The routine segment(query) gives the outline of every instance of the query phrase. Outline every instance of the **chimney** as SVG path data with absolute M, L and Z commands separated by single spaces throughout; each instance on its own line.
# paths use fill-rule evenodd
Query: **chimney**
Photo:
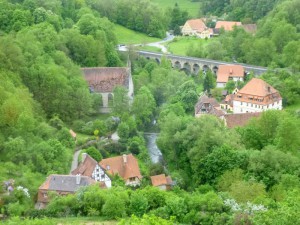
M 271 89 L 269 85 L 268 88 L 267 87 L 269 94 L 271 91 Z
M 123 161 L 125 165 L 127 162 L 127 155 L 125 154 L 123 154 Z
M 87 156 L 87 153 L 82 153 L 82 162 L 84 162 Z
M 79 185 L 81 180 L 81 176 L 82 175 L 78 174 L 76 176 L 76 185 Z

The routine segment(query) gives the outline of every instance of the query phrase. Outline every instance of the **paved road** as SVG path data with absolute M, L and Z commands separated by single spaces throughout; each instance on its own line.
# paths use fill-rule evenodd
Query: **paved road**
M 173 35 L 168 32 L 166 32 L 166 38 L 163 39 L 163 40 L 156 42 L 144 44 L 147 46 L 151 46 L 155 47 L 160 48 L 163 53 L 169 53 L 167 49 L 163 44 L 164 43 L 171 41 L 174 39 L 174 35 Z M 124 45 L 118 45 L 118 50 L 121 51 L 128 51 L 128 46 Z M 133 46 L 139 47 L 143 45 L 141 44 L 136 44 L 134 45 Z
M 73 158 L 71 166 L 70 173 L 78 167 L 78 159 L 80 152 L 83 148 L 87 147 L 97 142 L 99 140 L 91 140 L 89 141 L 85 144 L 81 146 L 76 147 L 75 150 L 74 155 L 73 153 Z M 117 142 L 120 138 L 117 133 L 118 132 L 114 132 L 111 137 L 112 140 Z M 104 140 L 108 140 L 106 137 L 105 139 L 101 139 Z
M 78 164 L 78 160 L 79 154 L 81 149 L 78 149 L 77 151 L 77 148 L 73 156 L 73 160 L 71 166 L 70 175 L 71 173 L 71 172 L 77 168 Z
M 146 44 L 147 46 L 151 46 L 156 47 L 161 49 L 163 53 L 165 53 L 169 54 L 168 50 L 163 44 L 167 42 L 172 41 L 174 39 L 174 35 L 173 35 L 168 32 L 167 33 L 166 39 L 165 37 L 162 41 L 151 43 Z

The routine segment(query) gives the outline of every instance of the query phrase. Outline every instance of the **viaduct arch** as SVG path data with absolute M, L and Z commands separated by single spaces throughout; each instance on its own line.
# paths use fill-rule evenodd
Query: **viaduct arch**
M 201 70 L 206 71 L 210 70 L 215 73 L 217 72 L 219 65 L 226 65 L 231 64 L 240 65 L 244 67 L 246 73 L 251 72 L 258 76 L 267 71 L 267 67 L 263 67 L 245 64 L 239 63 L 232 63 L 221 61 L 207 59 L 191 57 L 173 55 L 169 54 L 165 54 L 143 51 L 137 51 L 138 55 L 143 56 L 148 59 L 152 59 L 159 63 L 161 62 L 161 57 L 165 57 L 171 61 L 173 68 L 184 71 L 189 74 L 194 73 L 192 74 L 196 74 Z

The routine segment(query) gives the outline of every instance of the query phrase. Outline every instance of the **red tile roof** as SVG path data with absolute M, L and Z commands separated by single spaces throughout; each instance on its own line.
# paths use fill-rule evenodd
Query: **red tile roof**
M 130 178 L 138 177 L 140 180 L 142 177 L 139 168 L 137 160 L 132 154 L 127 155 L 119 156 L 104 159 L 99 163 L 106 171 L 106 172 L 112 175 L 116 175 L 117 174 L 125 180 L 129 179 Z
M 82 71 L 85 79 L 93 90 L 93 91 L 101 93 L 112 92 L 115 87 L 118 86 L 124 86 L 128 89 L 129 81 L 129 69 L 125 67 L 96 67 L 94 68 L 81 68 Z
M 197 30 L 196 31 L 201 33 L 202 32 L 207 29 L 207 28 L 205 24 L 202 19 L 193 19 L 189 20 L 185 23 L 189 23 L 188 24 L 193 30 Z
M 96 160 L 89 156 L 89 155 L 85 153 L 82 155 L 86 154 L 86 156 L 84 160 L 76 169 L 71 172 L 71 174 L 75 175 L 79 174 L 83 176 L 93 177 L 92 176 L 92 174 L 97 164 L 98 164 Z
M 244 77 L 244 68 L 242 66 L 238 65 L 220 65 L 217 72 L 217 82 L 223 83 L 227 83 L 230 76 L 231 77 Z
M 258 112 L 254 113 L 248 113 L 230 114 L 225 114 L 224 117 L 226 124 L 229 128 L 240 127 L 244 126 L 248 123 L 251 118 L 259 117 L 261 114 L 261 112 Z
M 237 92 L 241 94 L 246 94 L 259 96 L 263 97 L 268 95 L 270 94 L 277 93 L 279 92 L 270 85 L 263 80 L 261 79 L 256 78 L 252 78 L 242 89 Z
M 236 26 L 241 26 L 242 24 L 241 22 L 229 21 L 217 21 L 215 28 L 217 29 L 224 28 L 225 31 L 232 31 L 235 25 Z
M 172 184 L 172 180 L 170 176 L 166 177 L 165 174 L 162 174 L 158 175 L 149 177 L 151 178 L 152 185 L 155 186 L 167 185 L 171 185 Z
M 274 88 L 263 80 L 256 78 L 252 78 L 242 89 L 237 92 L 234 98 L 235 101 L 245 102 L 258 104 L 263 105 L 265 105 L 276 102 L 282 99 L 282 98 L 279 92 Z

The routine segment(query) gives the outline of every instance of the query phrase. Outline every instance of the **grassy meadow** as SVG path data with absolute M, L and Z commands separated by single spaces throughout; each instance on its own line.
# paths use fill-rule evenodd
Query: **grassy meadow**
M 137 49 L 145 51 L 156 52 L 161 53 L 162 52 L 160 48 L 153 46 L 144 46 L 140 47 Z
M 117 221 L 108 221 L 103 218 L 99 217 L 65 217 L 67 218 L 62 218 L 52 219 L 52 221 L 59 225 L 116 225 L 117 223 Z
M 155 42 L 159 41 L 160 39 L 154 37 L 150 37 L 145 34 L 131 30 L 119 25 L 115 24 L 114 27 L 114 32 L 118 40 L 118 43 L 121 44 L 127 44 L 125 45 L 132 44 L 139 44 Z
M 170 53 L 177 55 L 187 56 L 186 55 L 190 45 L 197 47 L 198 44 L 201 43 L 204 45 L 208 44 L 212 39 L 202 39 L 194 37 L 176 37 L 173 41 L 166 44 L 167 47 Z
M 150 0 L 154 3 L 165 9 L 172 7 L 171 8 L 175 5 L 176 2 L 178 4 L 180 8 L 185 10 L 188 11 L 189 15 L 194 18 L 196 18 L 198 17 L 198 13 L 200 8 L 200 3 L 198 2 L 193 2 L 189 0 Z

